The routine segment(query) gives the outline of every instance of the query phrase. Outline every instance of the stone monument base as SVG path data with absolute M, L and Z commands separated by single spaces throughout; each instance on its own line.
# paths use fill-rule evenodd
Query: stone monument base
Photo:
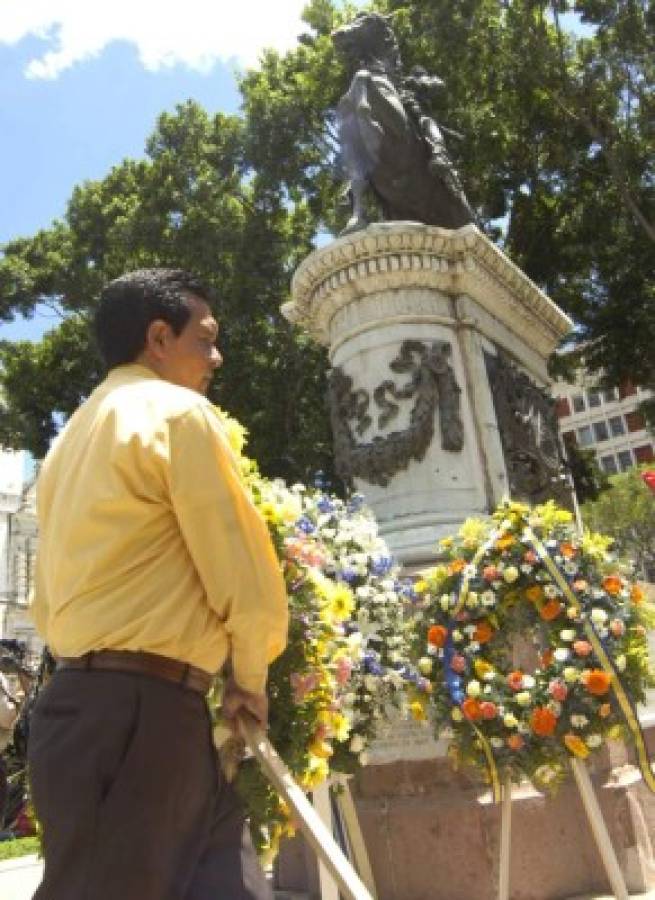
M 352 782 L 352 789 L 373 870 L 379 900 L 495 900 L 497 894 L 500 840 L 500 807 L 492 804 L 490 793 L 464 773 L 454 771 L 444 756 L 430 760 L 402 761 L 363 768 Z M 512 803 L 511 900 L 563 900 L 577 895 L 611 893 L 573 777 L 561 786 L 555 797 L 545 797 L 527 784 L 515 789 Z M 655 886 L 655 859 L 651 838 L 655 833 L 655 796 L 648 791 L 636 769 L 630 764 L 623 744 L 613 744 L 588 768 L 630 894 L 641 893 Z M 277 887 L 291 891 L 301 891 L 314 900 L 320 900 L 316 863 L 300 837 L 284 844 L 277 868 Z M 645 731 L 651 754 L 655 748 L 655 725 Z

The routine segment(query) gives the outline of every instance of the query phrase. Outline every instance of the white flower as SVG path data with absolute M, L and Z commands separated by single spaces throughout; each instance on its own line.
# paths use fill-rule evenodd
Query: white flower
M 616 657 L 614 661 L 616 667 L 619 672 L 623 672 L 625 670 L 627 662 L 626 658 L 624 654 L 620 654 L 620 655 Z
M 478 697 L 481 692 L 481 685 L 479 681 L 475 680 L 471 680 L 468 684 L 466 690 L 468 696 L 474 698 Z
M 503 722 L 506 728 L 516 728 L 518 725 L 518 720 L 512 713 L 504 715 Z
M 562 712 L 562 704 L 558 701 L 554 700 L 550 700 L 547 705 L 548 709 L 552 711 L 555 716 L 559 717 Z
M 393 592 L 395 587 L 395 582 L 391 579 L 384 579 L 381 583 L 381 588 L 385 591 L 389 592 Z
M 452 638 L 454 642 L 460 642 L 463 640 L 463 636 L 462 632 L 458 629 L 454 629 L 452 633 Z
M 557 648 L 554 652 L 554 659 L 559 662 L 564 662 L 569 658 L 570 654 L 570 650 L 567 648 Z
M 481 601 L 484 607 L 489 607 L 495 605 L 496 601 L 496 597 L 493 591 L 489 590 L 483 592 L 481 596 Z
M 587 717 L 581 714 L 573 714 L 570 718 L 571 723 L 572 727 L 579 729 L 583 728 L 587 725 L 589 721 Z
M 592 622 L 596 625 L 602 625 L 606 622 L 608 618 L 608 614 L 605 610 L 601 608 L 596 607 L 592 608 L 590 617 Z
M 470 579 L 475 577 L 477 572 L 475 565 L 467 564 L 463 570 L 463 577 Z
M 360 754 L 366 745 L 366 742 L 363 736 L 359 735 L 354 735 L 351 740 L 349 746 L 350 751 L 356 754 Z
M 529 734 L 531 729 L 527 723 L 521 721 L 518 725 L 517 729 L 519 733 L 524 734 Z
M 491 685 L 485 685 L 483 689 L 483 693 L 487 695 L 492 693 L 493 689 Z M 486 675 L 485 678 L 486 680 Z
M 519 570 L 514 566 L 509 566 L 503 570 L 503 574 L 504 580 L 508 583 L 512 583 L 516 581 L 519 577 Z
M 567 561 L 563 567 L 566 574 L 570 575 L 574 575 L 577 571 L 577 564 L 571 561 Z
M 472 609 L 477 608 L 479 604 L 479 595 L 475 592 L 470 592 L 466 599 L 466 606 Z
M 599 747 L 602 743 L 602 735 L 595 733 L 586 737 L 586 742 L 587 746 L 593 749 Z
M 371 587 L 367 585 L 361 586 L 356 589 L 356 595 L 362 599 L 366 599 L 370 597 L 373 592 Z
M 531 573 L 532 571 L 532 567 L 533 566 L 528 563 L 523 563 L 520 567 L 521 571 L 526 575 Z
M 373 694 L 377 692 L 379 686 L 377 678 L 371 674 L 367 674 L 364 680 L 365 686 L 368 691 Z
M 362 767 L 367 766 L 369 762 L 369 754 L 365 751 L 359 754 L 359 762 Z
M 504 743 L 501 738 L 495 737 L 491 737 L 490 742 L 491 746 L 495 749 L 499 749 L 503 747 Z
M 464 626 L 463 630 L 466 635 L 470 638 L 475 632 L 477 628 L 478 627 L 474 624 L 471 624 Z
M 576 619 L 579 613 L 579 609 L 575 606 L 571 606 L 566 609 L 566 614 L 569 619 L 574 620 Z
M 522 686 L 526 689 L 530 689 L 534 688 L 536 683 L 534 678 L 530 675 L 524 675 L 522 681 Z
M 544 586 L 544 593 L 547 598 L 552 599 L 558 596 L 558 591 L 556 587 L 551 583 Z
M 529 691 L 522 691 L 515 694 L 515 699 L 518 704 L 523 707 L 528 707 L 531 703 L 532 699 L 531 695 Z
M 447 611 L 450 607 L 450 595 L 444 593 L 441 597 L 439 602 L 442 610 Z
M 426 676 L 430 674 L 433 668 L 433 664 L 432 660 L 428 657 L 421 657 L 418 662 L 418 667 L 421 673 Z
M 574 641 L 576 634 L 575 630 L 571 629 L 565 629 L 560 631 L 560 638 L 562 641 L 569 642 Z

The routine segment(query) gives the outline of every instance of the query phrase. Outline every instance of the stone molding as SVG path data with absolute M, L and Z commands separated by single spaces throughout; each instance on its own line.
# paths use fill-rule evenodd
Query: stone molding
M 375 294 L 428 288 L 454 298 L 467 294 L 520 337 L 548 356 L 573 326 L 572 321 L 498 248 L 473 225 L 451 230 L 409 222 L 394 222 L 373 225 L 364 230 L 337 239 L 327 246 L 315 251 L 299 266 L 292 281 L 292 301 L 284 304 L 282 311 L 290 321 L 303 327 L 320 343 L 329 346 L 337 337 L 332 326 L 335 314 L 353 302 Z

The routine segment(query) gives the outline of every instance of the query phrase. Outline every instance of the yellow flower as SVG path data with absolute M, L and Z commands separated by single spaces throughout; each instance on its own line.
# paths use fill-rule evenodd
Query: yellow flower
M 330 743 L 321 739 L 316 739 L 309 745 L 309 751 L 312 756 L 322 759 L 329 759 L 333 754 L 333 749 Z
M 419 580 L 414 583 L 414 589 L 415 593 L 420 594 L 424 593 L 428 590 L 428 585 L 426 581 L 422 579 Z
M 583 552 L 593 557 L 597 560 L 603 560 L 606 556 L 608 549 L 611 544 L 613 539 L 607 536 L 589 531 L 585 531 L 582 540 L 582 546 Z
M 489 527 L 488 522 L 479 518 L 472 518 L 466 520 L 460 528 L 458 534 L 466 546 L 471 547 L 476 546 L 484 541 L 487 535 Z
M 448 536 L 440 539 L 439 543 L 442 548 L 447 549 L 452 548 L 454 541 L 452 537 Z
M 329 775 L 329 766 L 326 760 L 312 755 L 309 760 L 309 766 L 300 777 L 300 781 L 302 786 L 308 789 L 313 789 L 322 783 Z
M 424 703 L 417 699 L 411 702 L 409 706 L 410 711 L 413 718 L 417 721 L 425 721 L 427 717 L 426 707 Z
M 494 672 L 494 667 L 489 663 L 484 660 L 480 659 L 476 659 L 474 663 L 474 668 L 476 676 L 481 680 L 484 680 L 486 676 Z
M 350 721 L 347 717 L 340 713 L 334 713 L 332 716 L 331 728 L 335 739 L 341 743 L 345 742 L 349 737 L 352 723 Z
M 328 599 L 333 620 L 340 622 L 349 619 L 352 614 L 355 603 L 354 595 L 348 586 L 342 583 L 333 586 L 329 593 Z
M 584 759 L 589 755 L 590 751 L 583 739 L 578 736 L 571 733 L 569 733 L 564 736 L 564 742 L 568 750 L 577 758 Z

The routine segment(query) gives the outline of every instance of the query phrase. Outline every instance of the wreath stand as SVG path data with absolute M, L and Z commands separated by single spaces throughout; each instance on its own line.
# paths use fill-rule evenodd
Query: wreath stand
M 587 769 L 583 761 L 577 758 L 571 760 L 571 766 L 576 783 L 593 836 L 614 897 L 618 900 L 628 900 L 629 896 L 623 876 Z M 501 808 L 501 831 L 498 900 L 510 900 L 510 863 L 511 841 L 512 789 L 511 781 L 507 779 L 503 785 Z

